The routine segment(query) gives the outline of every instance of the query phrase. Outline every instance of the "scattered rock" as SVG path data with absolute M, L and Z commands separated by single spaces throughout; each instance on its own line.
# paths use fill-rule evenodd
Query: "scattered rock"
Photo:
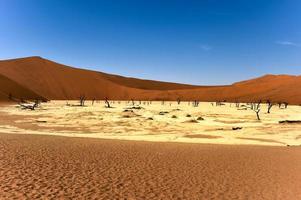
M 197 120 L 193 119 L 186 121 L 188 123 L 199 123 Z
M 145 109 L 143 107 L 139 106 L 133 106 L 126 109 L 136 109 L 140 110 L 141 109 Z
M 186 117 L 191 117 L 191 115 L 189 114 L 187 114 Z
M 130 110 L 126 109 L 122 112 L 133 112 L 133 110 Z
M 301 120 L 283 120 L 278 122 L 281 124 L 301 124 Z
M 146 119 L 150 120 L 154 120 L 153 119 L 152 117 L 150 117 Z
M 171 119 L 172 118 L 177 118 L 177 116 L 176 115 L 172 115 Z
M 198 117 L 197 120 L 200 121 L 204 120 L 204 118 L 202 117 Z
M 126 114 L 124 114 L 123 113 L 122 118 L 125 118 L 138 117 L 142 115 L 139 115 L 133 112 L 129 111 L 130 112 L 126 112 Z
M 160 114 L 158 115 L 164 115 L 170 113 L 166 111 L 162 111 L 158 113 Z
M 41 123 L 47 123 L 47 121 L 43 120 L 36 120 L 36 122 Z

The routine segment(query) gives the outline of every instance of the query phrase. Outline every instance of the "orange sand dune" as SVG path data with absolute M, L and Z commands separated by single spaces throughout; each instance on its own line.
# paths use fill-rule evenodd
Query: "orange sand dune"
M 6 77 L 24 88 L 24 98 L 30 95 L 25 92 L 29 90 L 47 99 L 78 99 L 80 95 L 84 95 L 89 99 L 105 99 L 103 98 L 126 100 L 132 99 L 139 100 L 175 100 L 179 98 L 183 100 L 220 101 L 237 101 L 250 102 L 262 100 L 263 101 L 270 100 L 276 102 L 287 102 L 291 104 L 301 104 L 301 92 L 299 89 L 301 86 L 301 76 L 277 75 L 267 75 L 262 77 L 225 86 L 198 86 L 182 84 L 163 82 L 130 78 L 93 71 L 74 68 L 70 67 L 47 60 L 40 57 L 29 57 L 25 58 L 0 61 L 0 75 Z M 5 91 L 13 93 L 13 89 L 3 85 Z M 0 99 L 5 99 L 5 96 Z
M 191 89 L 201 87 L 199 86 L 190 85 L 184 84 L 174 83 L 158 81 L 148 80 L 139 79 L 135 78 L 125 77 L 117 75 L 108 74 L 100 72 L 99 72 L 104 78 L 115 83 L 129 87 L 134 88 L 149 90 L 166 90 L 185 89 Z
M 12 101 L 13 100 L 20 100 L 21 98 L 28 99 L 43 99 L 41 96 L 28 89 L 17 83 L 4 76 L 0 75 L 0 100 L 5 101 L 9 100 L 10 97 Z

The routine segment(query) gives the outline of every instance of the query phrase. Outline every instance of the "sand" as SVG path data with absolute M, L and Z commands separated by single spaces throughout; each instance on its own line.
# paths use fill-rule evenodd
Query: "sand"
M 301 199 L 301 124 L 279 123 L 284 120 L 301 120 L 301 93 L 301 76 L 277 75 L 269 75 L 224 86 L 198 86 L 130 78 L 70 67 L 39 57 L 26 58 L 0 61 L 0 105 L 0 199 L 282 199 Z M 232 102 L 253 102 L 270 100 L 274 103 L 287 102 L 291 105 L 286 109 L 273 106 L 270 114 L 267 113 L 267 105 L 262 103 L 259 122 L 249 105 L 241 103 L 239 109 L 232 103 L 226 103 L 221 106 L 215 106 L 215 101 L 225 101 Z M 35 110 L 22 110 L 15 102 L 5 103 L 10 95 L 15 100 L 22 99 L 47 99 L 53 101 L 44 103 Z M 84 95 L 88 99 L 104 99 L 108 97 L 113 108 L 106 108 L 103 101 L 89 102 L 81 108 L 75 100 Z M 199 107 L 192 107 L 191 100 L 201 100 Z M 135 99 L 134 105 L 129 101 L 118 101 L 118 99 L 128 100 Z M 177 105 L 176 99 L 181 99 L 181 104 Z M 153 100 L 151 103 L 138 100 Z M 61 101 L 54 101 L 59 99 L 72 99 Z
M 8 60 L 0 60 L 0 82 L 9 82 L 0 88 L 0 101 L 7 101 L 10 92 L 16 98 L 30 99 L 37 96 L 41 98 L 52 100 L 72 99 L 75 100 L 84 95 L 89 99 L 103 99 L 107 98 L 117 100 L 129 100 L 133 99 L 138 100 L 171 100 L 175 101 L 179 98 L 182 100 L 216 101 L 241 102 L 256 102 L 260 100 L 267 102 L 269 100 L 274 103 L 285 102 L 296 105 L 301 104 L 301 92 L 299 89 L 301 86 L 301 76 L 281 75 L 265 75 L 261 77 L 235 83 L 230 85 L 212 86 L 199 86 L 141 79 L 124 77 L 100 72 L 76 68 L 57 63 L 40 57 L 30 57 Z
M 51 136 L 0 134 L 0 199 L 191 199 L 274 199 L 301 199 L 301 147 L 276 147 L 258 146 L 216 145 L 150 142 L 108 140 Z
M 270 114 L 267 114 L 267 109 L 266 105 L 262 105 L 260 115 L 262 121 L 257 121 L 255 112 L 250 109 L 245 110 L 241 110 L 233 104 L 226 104 L 223 106 L 215 106 L 211 103 L 201 102 L 198 107 L 193 107 L 191 103 L 183 102 L 179 105 L 175 102 L 157 102 L 149 103 L 135 101 L 135 108 L 141 106 L 141 109 L 132 109 L 132 102 L 122 101 L 111 102 L 112 108 L 106 108 L 103 101 L 95 102 L 92 106 L 91 101 L 87 101 L 85 107 L 79 107 L 77 101 L 68 101 L 69 106 L 66 105 L 66 101 L 52 101 L 48 103 L 42 103 L 41 107 L 34 111 L 28 110 L 23 110 L 16 105 L 4 105 L 0 106 L 0 133 L 56 135 L 75 137 L 86 137 L 110 139 L 145 141 L 177 142 L 196 143 L 248 145 L 291 146 L 301 146 L 301 141 L 300 124 L 278 124 L 282 120 L 301 120 L 301 106 L 290 106 L 286 109 L 281 109 L 276 106 L 272 107 Z M 240 108 L 245 108 L 242 103 Z M 203 119 L 198 120 L 199 116 Z
M 211 103 L 201 102 L 198 107 L 193 107 L 191 102 L 183 102 L 179 105 L 175 102 L 140 102 L 136 101 L 133 109 L 132 102 L 122 101 L 111 101 L 112 108 L 106 108 L 103 101 L 87 101 L 85 107 L 79 107 L 77 101 L 53 101 L 41 104 L 36 110 L 23 110 L 16 104 L 0 104 L 0 199 L 142 199 L 274 199 L 301 199 L 301 141 L 300 124 L 279 124 L 280 120 L 301 120 L 301 106 L 289 106 L 286 110 L 273 106 L 270 114 L 266 113 L 267 106 L 262 104 L 261 121 L 256 120 L 255 112 L 249 109 L 241 110 L 246 104 L 237 109 L 233 103 L 220 106 Z M 233 130 L 238 127 L 242 129 Z

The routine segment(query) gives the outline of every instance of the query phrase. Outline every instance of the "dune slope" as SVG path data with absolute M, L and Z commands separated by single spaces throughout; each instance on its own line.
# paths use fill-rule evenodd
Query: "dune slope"
M 10 99 L 13 100 L 20 100 L 21 98 L 28 99 L 43 99 L 47 100 L 45 98 L 39 95 L 28 89 L 17 83 L 2 75 L 0 75 L 0 86 L 1 84 L 0 91 L 0 100 L 2 101 L 6 101 Z
M 268 75 L 261 77 L 224 86 L 199 86 L 138 79 L 125 77 L 87 70 L 70 67 L 39 57 L 29 57 L 17 59 L 0 61 L 0 74 L 24 88 L 24 99 L 28 96 L 26 92 L 28 90 L 48 99 L 78 99 L 80 95 L 85 95 L 89 99 L 102 99 L 106 98 L 113 99 L 128 100 L 132 99 L 139 100 L 175 100 L 179 98 L 183 100 L 218 101 L 230 101 L 234 102 L 238 101 L 243 102 L 265 101 L 269 100 L 275 102 L 287 102 L 291 104 L 301 104 L 301 91 L 298 89 L 301 85 L 301 76 L 277 75 Z

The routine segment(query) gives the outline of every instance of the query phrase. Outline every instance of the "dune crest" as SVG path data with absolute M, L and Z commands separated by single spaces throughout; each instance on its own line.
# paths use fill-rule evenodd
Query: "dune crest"
M 128 100 L 132 99 L 139 100 L 188 100 L 211 101 L 252 102 L 261 100 L 265 101 L 269 100 L 275 102 L 287 102 L 291 104 L 301 104 L 301 92 L 299 89 L 301 86 L 301 76 L 279 75 L 266 75 L 261 77 L 224 86 L 201 86 L 182 84 L 131 78 L 94 71 L 75 68 L 64 65 L 39 57 L 29 57 L 23 58 L 0 61 L 0 81 L 8 80 L 15 85 L 14 88 L 2 82 L 0 100 L 7 100 L 10 93 L 16 97 L 25 99 L 42 98 L 52 100 L 61 100 L 68 99 L 73 100 L 78 99 L 80 95 L 85 95 L 87 99 L 103 99 L 107 98 L 111 99 Z

